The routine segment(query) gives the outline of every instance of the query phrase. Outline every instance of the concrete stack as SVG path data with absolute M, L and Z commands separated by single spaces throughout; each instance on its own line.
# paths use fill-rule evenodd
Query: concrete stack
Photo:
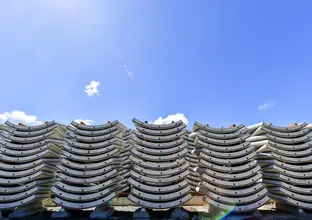
M 128 181 L 129 176 L 130 178 L 130 173 L 132 166 L 132 164 L 130 158 L 131 151 L 133 147 L 133 145 L 131 142 L 132 130 L 130 129 L 128 129 L 124 131 L 123 136 L 124 145 L 123 143 L 123 149 L 120 154 L 120 158 L 122 159 L 122 169 L 120 170 L 120 174 L 124 176 L 123 177 L 122 184 L 125 184 L 129 186 Z
M 51 190 L 55 195 L 54 202 L 63 207 L 62 212 L 54 213 L 54 217 L 65 217 L 70 215 L 72 210 L 81 210 L 96 207 L 89 217 L 94 218 L 105 218 L 111 215 L 114 210 L 108 207 L 108 202 L 117 196 L 121 192 L 127 189 L 126 183 L 123 183 L 122 162 L 120 154 L 123 150 L 123 133 L 127 128 L 116 120 L 102 125 L 86 125 L 82 123 L 73 122 L 67 127 L 70 131 L 64 145 L 61 162 L 58 166 L 59 171 L 58 176 L 60 180 L 55 185 Z
M 201 185 L 196 189 L 205 195 L 204 199 L 209 203 L 210 207 L 221 212 L 226 212 L 230 211 L 234 213 L 240 213 L 253 212 L 268 201 L 267 191 L 263 185 L 259 181 L 262 177 L 260 169 L 255 160 L 256 154 L 253 147 L 245 140 L 249 137 L 248 130 L 244 125 L 232 126 L 229 128 L 215 128 L 195 122 L 193 131 L 196 132 L 195 145 L 202 148 L 199 157 L 200 159 L 198 172 L 203 174 L 201 176 L 202 181 Z
M 65 132 L 53 121 L 35 126 L 27 126 L 23 124 L 15 124 L 8 121 L 4 124 L 8 126 L 0 132 L 1 137 L 0 142 L 0 210 L 15 211 L 9 214 L 9 218 L 25 218 L 44 210 L 42 206 L 42 200 L 50 197 L 50 188 L 56 181 L 55 177 L 56 167 L 60 160 L 61 149 Z

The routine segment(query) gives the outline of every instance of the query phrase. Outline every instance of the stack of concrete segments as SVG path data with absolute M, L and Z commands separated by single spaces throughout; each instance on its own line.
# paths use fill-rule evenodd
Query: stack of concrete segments
M 185 203 L 191 199 L 190 190 L 191 190 L 186 178 L 189 174 L 189 164 L 185 158 L 188 153 L 187 146 L 188 145 L 184 138 L 186 131 L 185 129 L 186 125 L 181 121 L 173 122 L 169 124 L 159 125 L 151 124 L 134 119 L 132 120 L 137 129 L 133 131 L 132 139 L 134 146 L 130 158 L 134 164 L 130 174 L 129 182 L 131 186 L 131 191 L 128 197 L 131 201 L 142 207 L 152 209 L 158 209 L 175 208 Z
M 132 129 L 128 129 L 124 131 L 123 136 L 124 145 L 123 143 L 123 149 L 120 154 L 120 158 L 122 159 L 122 169 L 119 171 L 121 175 L 123 175 L 122 185 L 123 184 L 127 184 L 129 187 L 128 180 L 129 176 L 130 178 L 130 173 L 132 165 L 130 158 L 131 151 L 133 147 L 133 145 L 131 142 Z
M 290 211 L 296 209 L 307 210 L 312 210 L 312 158 L 312 137 L 311 128 L 306 123 L 294 124 L 288 127 L 281 127 L 266 123 L 263 124 L 256 134 L 267 137 L 267 143 L 258 150 L 257 159 L 262 168 L 263 176 L 263 182 L 269 191 L 269 194 L 271 198 L 278 202 L 278 204 L 288 205 L 294 209 L 287 209 Z
M 185 137 L 185 141 L 188 143 L 187 150 L 188 148 L 188 153 L 185 158 L 188 162 L 190 164 L 189 169 L 190 173 L 186 178 L 193 192 L 194 191 L 195 193 L 197 187 L 201 181 L 200 176 L 202 175 L 196 171 L 198 167 L 199 159 L 199 154 L 201 149 L 195 147 L 195 136 L 191 134 L 193 133 L 191 131 L 187 130 L 184 139 Z
M 15 210 L 9 214 L 9 218 L 25 218 L 44 210 L 42 206 L 42 200 L 50 197 L 50 188 L 56 181 L 55 176 L 57 164 L 60 162 L 60 157 L 63 137 L 67 134 L 53 121 L 35 126 L 27 126 L 23 124 L 15 124 L 8 121 L 5 123 L 8 127 L 0 132 L 1 137 L 0 144 L 0 156 L 1 160 L 0 165 L 0 210 Z
M 235 213 L 252 212 L 258 210 L 256 209 L 270 200 L 267 195 L 267 191 L 263 185 L 259 181 L 262 177 L 259 167 L 254 159 L 256 155 L 254 148 L 245 140 L 249 137 L 248 130 L 244 125 L 232 126 L 229 128 L 215 128 L 195 122 L 193 131 L 196 132 L 195 145 L 201 147 L 199 166 L 198 172 L 202 173 L 201 177 L 202 181 L 201 185 L 196 189 L 204 195 L 204 199 L 209 203 L 209 205 L 217 210 L 224 211 L 231 211 Z
M 110 122 L 102 125 L 86 125 L 82 123 L 73 122 L 66 127 L 70 130 L 63 146 L 63 150 L 61 162 L 57 167 L 59 171 L 58 176 L 60 180 L 52 187 L 52 191 L 55 195 L 54 202 L 63 207 L 61 211 L 53 214 L 53 217 L 66 217 L 70 216 L 72 210 L 82 210 L 96 207 L 89 217 L 94 218 L 105 218 L 112 214 L 113 210 L 108 206 L 108 202 L 117 196 L 121 192 L 127 189 L 126 183 L 122 183 L 123 177 L 119 172 L 122 168 L 122 161 L 119 153 L 123 151 L 123 131 L 126 130 L 125 126 L 117 121 Z

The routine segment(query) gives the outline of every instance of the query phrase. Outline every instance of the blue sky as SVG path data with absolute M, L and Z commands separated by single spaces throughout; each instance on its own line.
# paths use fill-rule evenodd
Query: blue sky
M 116 118 L 126 125 L 132 127 L 131 119 L 135 117 L 142 120 L 153 121 L 160 116 L 164 118 L 171 114 L 182 113 L 189 121 L 189 129 L 195 120 L 213 126 L 228 126 L 234 123 L 254 124 L 263 121 L 281 125 L 304 121 L 312 122 L 311 88 L 312 74 L 312 1 L 284 1 L 280 0 L 244 1 L 233 0 L 215 1 L 208 0 L 196 1 L 192 4 L 188 1 L 177 0 L 97 1 L 41 1 L 0 1 L 0 54 L 1 94 L 0 119 L 10 118 L 13 111 L 19 110 L 41 121 L 52 120 L 67 123 L 75 119 L 90 119 L 97 125 Z M 85 87 L 92 81 L 99 82 L 98 90 L 99 94 L 88 96 Z

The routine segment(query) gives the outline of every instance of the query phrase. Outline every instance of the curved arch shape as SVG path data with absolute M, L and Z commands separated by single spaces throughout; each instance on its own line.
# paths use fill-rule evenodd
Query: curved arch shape
M 296 126 L 289 127 L 285 127 L 275 126 L 270 123 L 263 123 L 262 125 L 263 127 L 274 131 L 285 132 L 293 132 L 301 130 L 303 128 L 308 125 L 308 124 L 304 122 L 304 123 L 301 124 Z
M 254 152 L 249 153 L 251 154 L 245 155 L 246 156 L 240 158 L 230 159 L 227 160 L 214 157 L 206 155 L 204 152 L 201 152 L 199 156 L 201 158 L 205 160 L 210 161 L 217 164 L 226 165 L 236 165 L 241 164 L 252 159 L 256 156 L 256 153 Z
M 135 135 L 140 139 L 146 140 L 158 143 L 168 142 L 177 140 L 178 139 L 183 138 L 184 133 L 185 135 L 185 130 L 183 130 L 178 133 L 172 135 L 162 136 L 155 136 L 143 134 L 139 132 L 134 130 L 133 133 Z
M 114 131 L 111 133 L 106 135 L 90 137 L 85 136 L 77 135 L 76 134 L 72 132 L 68 132 L 68 136 L 69 136 L 76 139 L 76 140 L 81 141 L 87 143 L 95 143 L 103 141 L 106 141 L 115 137 L 115 138 L 119 138 L 122 139 L 122 134 L 121 130 L 117 129 L 119 130 Z
M 11 149 L 14 150 L 30 150 L 42 147 L 44 145 L 48 144 L 48 142 L 46 141 L 42 141 L 30 144 L 15 144 L 8 141 L 0 138 L 0 145 L 1 145 L 5 148 Z
M 102 142 L 96 143 L 83 143 L 72 140 L 69 140 L 65 139 L 65 142 L 70 146 L 75 147 L 81 149 L 88 149 L 88 150 L 92 149 L 96 149 L 104 147 L 106 147 L 113 144 L 113 145 L 122 146 L 123 144 L 122 140 L 121 140 L 117 138 L 113 137 L 113 138 Z
M 103 175 L 93 177 L 85 178 L 78 178 L 69 176 L 63 173 L 61 173 L 57 176 L 60 178 L 65 181 L 74 183 L 79 184 L 87 184 L 101 182 L 109 179 L 114 177 L 118 174 L 116 170 L 116 169 L 113 170 Z
M 292 192 L 285 188 L 276 186 L 277 187 L 270 187 L 270 192 L 273 193 L 281 194 L 291 198 L 295 200 L 305 202 L 310 203 L 312 202 L 312 198 L 311 196 L 303 195 L 302 193 L 298 193 Z
M 54 152 L 49 149 L 48 149 L 36 154 L 30 156 L 20 157 L 14 157 L 1 154 L 0 155 L 1 160 L 2 160 L 15 163 L 25 163 L 33 161 L 37 159 L 38 158 L 46 157 L 53 158 L 59 158 L 59 154 Z
M 44 140 L 47 138 L 59 140 L 63 140 L 63 139 L 60 135 L 53 131 L 51 131 L 47 133 L 46 134 L 33 137 L 16 137 L 16 136 L 4 133 L 0 133 L 1 136 L 15 142 L 19 143 L 26 144 L 43 141 Z
M 41 171 L 52 172 L 50 173 L 55 172 L 55 167 L 52 166 L 44 163 L 42 163 L 37 166 L 36 166 L 31 169 L 26 169 L 22 171 L 5 171 L 0 169 L 0 177 L 9 178 L 15 178 L 28 176 L 37 172 Z
M 137 119 L 133 118 L 132 122 L 133 122 L 136 127 L 140 127 L 153 130 L 163 130 L 172 129 L 177 127 L 183 124 L 182 120 L 180 120 L 176 122 L 170 123 L 172 124 L 167 124 L 157 125 L 151 124 L 144 122 L 141 121 Z
M 296 186 L 289 184 L 283 181 L 279 181 L 266 179 L 263 179 L 262 181 L 264 185 L 271 186 L 269 187 L 275 186 L 282 187 L 290 191 L 301 194 L 308 195 L 312 195 L 312 188 L 311 188 Z
M 49 143 L 42 146 L 28 150 L 16 150 L 8 149 L 4 147 L 0 148 L 1 153 L 5 155 L 12 156 L 22 156 L 20 157 L 35 155 L 33 154 L 38 154 L 43 151 L 48 149 L 51 150 L 56 153 L 60 154 L 62 151 L 59 147 L 53 144 Z
M 257 161 L 254 160 L 250 161 L 243 165 L 232 167 L 226 167 L 215 164 L 210 163 L 203 159 L 202 158 L 199 162 L 199 166 L 201 167 L 208 168 L 212 170 L 215 170 L 222 173 L 222 172 L 227 173 L 238 173 L 250 170 L 251 169 L 256 166 L 257 166 Z
M 172 208 L 181 205 L 185 203 L 193 197 L 189 194 L 179 199 L 173 201 L 167 202 L 158 203 L 156 202 L 150 202 L 142 200 L 136 197 L 131 194 L 128 197 L 128 199 L 135 203 L 139 205 L 148 208 L 157 209 Z
M 98 176 L 98 175 L 102 175 L 116 168 L 110 165 L 106 166 L 106 167 L 94 170 L 83 170 L 85 171 L 80 170 L 76 170 L 66 167 L 61 164 L 57 165 L 58 170 L 62 171 L 64 173 L 73 177 L 78 177 L 82 178 Z
M 120 130 L 116 127 L 111 127 L 106 129 L 100 130 L 83 130 L 75 127 L 71 125 L 68 125 L 66 128 L 74 133 L 78 135 L 91 137 L 100 136 L 106 135 L 111 133 L 117 130 Z
M 1 201 L 5 201 L 5 203 L 10 202 L 11 202 L 23 199 L 31 195 L 38 193 L 42 193 L 46 194 L 49 193 L 49 187 L 40 186 L 36 186 L 34 187 L 29 189 L 23 192 L 21 192 L 9 195 L 0 195 L 0 197 Z
M 53 131 L 54 130 L 58 127 L 55 123 L 54 125 L 52 125 L 46 128 L 40 130 L 32 131 L 20 131 L 13 129 L 15 130 L 8 130 L 9 133 L 15 136 L 22 137 L 34 137 L 46 134 L 49 132 Z
M 295 165 L 287 163 L 286 163 L 273 159 L 269 160 L 258 160 L 259 165 L 260 164 L 264 164 L 261 166 L 269 165 L 273 164 L 286 170 L 298 172 L 308 172 L 312 171 L 312 164 L 305 164 Z
M 42 200 L 46 198 L 49 198 L 50 195 L 48 194 L 35 194 L 21 200 L 9 203 L 0 203 L 0 210 L 3 210 L 12 209 L 22 205 L 26 205 L 32 202 L 38 201 Z
M 253 146 L 249 146 L 249 147 L 239 151 L 231 152 L 223 153 L 225 152 L 217 152 L 206 149 L 202 149 L 202 153 L 203 151 L 206 155 L 210 155 L 217 158 L 222 158 L 226 159 L 230 158 L 231 159 L 236 158 L 240 158 L 253 152 L 254 151 L 254 147 Z
M 136 158 L 131 155 L 129 158 L 132 161 L 140 166 L 147 168 L 150 168 L 156 170 L 160 170 L 169 169 L 176 166 L 181 165 L 185 163 L 186 163 L 185 159 L 183 158 L 179 160 L 173 162 L 161 163 L 150 162 L 146 162 L 140 159 Z
M 173 135 L 180 132 L 187 127 L 186 126 L 185 124 L 184 124 L 182 124 L 177 127 L 165 130 L 159 130 L 144 128 L 138 126 L 137 128 L 136 126 L 136 130 L 141 133 L 146 135 L 159 136 L 166 136 Z
M 0 178 L 0 184 L 3 185 L 11 185 L 24 184 L 35 180 L 47 178 L 53 178 L 54 176 L 54 174 L 49 172 L 42 171 L 38 171 L 38 172 L 31 174 L 32 175 L 16 178 L 9 178 L 3 179 L 5 178 Z
M 5 124 L 10 127 L 16 129 L 18 131 L 36 131 L 44 129 L 56 124 L 55 121 L 46 122 L 46 123 L 40 125 L 32 126 L 23 126 L 17 125 L 9 121 L 6 121 Z
M 310 179 L 299 179 L 287 176 L 282 174 L 276 173 L 269 173 L 263 172 L 263 178 L 271 179 L 275 180 L 286 181 L 284 182 L 299 186 L 311 186 L 312 180 Z
M 60 159 L 53 159 L 41 158 L 43 159 L 38 159 L 34 161 L 26 163 L 20 164 L 9 164 L 0 162 L 0 169 L 2 169 L 8 171 L 12 171 L 16 172 L 17 171 L 31 169 L 39 165 L 44 163 L 51 164 L 55 166 L 59 161 L 60 163 Z
M 135 145 L 136 150 L 143 152 L 145 152 L 152 155 L 158 155 L 171 154 L 183 150 L 181 149 L 186 149 L 186 148 L 188 144 L 186 143 L 182 143 L 182 144 L 175 147 L 164 149 L 155 149 L 141 146 L 137 145 Z
M 268 144 L 266 147 L 277 154 L 283 156 L 296 157 L 294 158 L 299 157 L 303 157 L 308 156 L 312 154 L 312 148 L 310 149 L 300 150 L 296 151 L 292 151 L 282 150 Z
M 262 131 L 263 130 L 269 134 L 277 137 L 284 138 L 294 138 L 303 136 L 309 133 L 310 131 L 309 129 L 305 128 L 297 131 L 289 132 L 284 132 L 276 131 L 269 129 L 265 127 L 262 127 Z
M 309 140 L 312 136 L 312 134 L 308 134 L 300 137 L 294 138 L 282 138 L 276 137 L 272 135 L 268 134 L 264 135 L 270 140 L 276 142 L 284 144 L 299 144 Z
M 243 123 L 237 126 L 232 128 L 226 128 L 220 127 L 222 128 L 217 128 L 206 126 L 196 121 L 195 122 L 193 126 L 193 131 L 203 130 L 209 132 L 211 132 L 219 134 L 227 134 L 236 132 L 246 126 Z
M 78 161 L 86 162 L 87 161 L 91 162 L 95 162 L 107 159 L 113 157 L 117 156 L 119 155 L 119 151 L 115 146 L 110 152 L 103 154 L 92 156 L 84 156 L 76 155 L 70 152 L 63 151 L 63 152 L 62 156 L 65 157 Z
M 282 150 L 291 151 L 304 150 L 308 148 L 311 148 L 312 146 L 312 140 L 309 141 L 302 144 L 298 144 L 294 145 L 285 144 L 277 143 L 272 141 L 268 141 L 268 145 L 269 145 Z
M 73 120 L 70 124 L 77 128 L 82 130 L 93 131 L 103 130 L 108 129 L 114 126 L 115 126 L 122 130 L 126 130 L 126 127 L 117 120 L 115 120 L 106 124 L 98 125 L 87 125 L 78 123 L 74 121 Z
M 6 195 L 6 194 L 10 195 L 11 194 L 24 192 L 28 189 L 35 187 L 39 185 L 44 186 L 49 186 L 56 182 L 58 180 L 50 178 L 52 179 L 37 180 L 33 181 L 32 181 L 26 184 L 23 184 L 18 186 L 14 186 L 6 187 L 7 186 L 0 187 L 0 191 L 1 195 Z
M 269 195 L 272 199 L 280 201 L 284 203 L 289 204 L 293 206 L 309 210 L 312 210 L 312 203 L 308 203 L 299 201 L 288 197 L 287 196 L 283 196 L 273 193 L 269 193 Z
M 131 169 L 130 174 L 131 176 L 137 180 L 141 181 L 145 181 L 146 182 L 159 184 L 160 183 L 168 183 L 168 184 L 173 182 L 182 181 L 188 174 L 189 176 L 189 171 L 187 170 L 177 175 L 171 176 L 173 177 L 169 177 L 163 178 L 164 177 L 159 178 L 155 177 L 149 177 L 141 175 L 132 170 Z
M 250 146 L 250 142 L 245 141 L 245 142 L 239 144 L 228 146 L 220 146 L 207 143 L 199 139 L 196 139 L 196 142 L 195 142 L 197 146 L 200 146 L 209 150 L 211 150 L 219 152 L 233 152 L 237 151 L 242 150 Z
M 202 135 L 206 137 L 212 138 L 216 139 L 225 140 L 231 139 L 238 138 L 243 135 L 247 133 L 248 132 L 248 128 L 246 127 L 243 128 L 235 132 L 226 134 L 221 134 L 205 131 L 201 130 L 197 131 Z
M 202 172 L 205 173 L 210 176 L 217 178 L 229 180 L 240 180 L 249 178 L 256 175 L 256 173 L 257 173 L 261 170 L 260 166 L 255 166 L 255 167 L 249 170 L 239 173 L 224 173 L 210 170 L 209 168 L 207 169 L 198 169 Z
M 312 172 L 299 172 L 287 170 L 275 165 L 271 165 L 263 167 L 262 166 L 262 170 L 265 172 L 274 172 L 283 174 L 290 177 L 301 179 L 311 178 L 312 180 Z
M 206 137 L 200 134 L 199 133 L 195 139 L 199 139 L 207 143 L 223 146 L 235 145 L 240 144 L 245 141 L 246 141 L 247 138 L 251 136 L 249 134 L 245 134 L 238 138 L 223 140 L 222 140 L 211 138 Z
M 133 135 L 131 138 L 134 142 L 135 143 L 141 146 L 142 146 L 154 149 L 165 149 L 175 147 L 179 145 L 180 145 L 186 141 L 182 138 L 177 139 L 177 140 L 161 143 L 154 143 L 143 140 L 140 139 Z
M 78 170 L 90 170 L 99 169 L 105 167 L 106 167 L 109 165 L 120 165 L 122 162 L 123 161 L 119 158 L 111 158 L 104 161 L 97 162 L 85 164 L 77 163 L 71 161 L 66 159 L 67 158 L 63 158 L 61 161 L 61 163 L 65 165 L 67 167 Z
M 189 167 L 189 163 L 184 163 L 182 166 L 176 167 L 175 168 L 161 171 L 157 170 L 149 169 L 141 167 L 137 165 L 134 165 L 132 169 L 138 172 L 148 175 L 160 176 L 164 175 L 168 175 L 173 176 L 171 175 L 176 175 L 188 169 Z
M 271 156 L 276 159 L 281 161 L 285 161 L 292 164 L 297 164 L 310 163 L 312 160 L 312 155 L 307 156 L 298 158 L 299 157 L 292 157 L 282 156 L 278 154 L 274 153 L 271 153 Z
M 85 150 L 87 149 L 83 149 L 72 147 L 66 144 L 62 145 L 63 149 L 70 153 L 72 153 L 76 155 L 89 156 L 94 156 L 107 153 L 119 146 L 114 145 L 114 144 L 106 146 L 101 148 L 91 149 Z
M 165 162 L 175 160 L 180 158 L 187 154 L 189 152 L 185 149 L 179 151 L 179 152 L 172 154 L 161 156 L 155 156 L 143 153 L 138 151 L 134 148 L 135 149 L 132 149 L 131 153 L 140 158 L 140 159 L 144 159 L 148 161 L 152 161 Z

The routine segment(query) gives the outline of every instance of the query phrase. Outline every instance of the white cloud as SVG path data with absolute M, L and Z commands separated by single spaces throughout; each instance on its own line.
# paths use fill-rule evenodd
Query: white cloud
M 77 120 L 73 120 L 78 123 L 82 122 L 87 125 L 92 125 L 93 124 L 93 120 L 85 119 L 75 119 Z
M 160 117 L 156 120 L 153 122 L 151 123 L 159 125 L 162 124 L 169 124 L 173 122 L 171 121 L 175 121 L 175 122 L 180 120 L 184 121 L 182 122 L 187 125 L 188 123 L 188 119 L 183 115 L 185 114 L 178 113 L 177 114 L 173 114 L 169 115 L 165 118 Z
M 258 110 L 265 110 L 274 106 L 275 104 L 273 100 L 270 100 L 268 101 L 264 104 L 258 107 Z
M 98 87 L 100 86 L 100 82 L 96 81 L 91 81 L 90 84 L 85 86 L 86 89 L 84 90 L 87 94 L 88 96 L 99 95 L 99 92 Z
M 22 123 L 28 125 L 36 125 L 43 124 L 43 122 L 38 120 L 36 116 L 34 115 L 27 115 L 25 112 L 16 110 L 11 112 L 6 112 L 2 114 L 0 114 L 0 121 L 4 123 L 6 120 L 10 121 L 14 123 Z

